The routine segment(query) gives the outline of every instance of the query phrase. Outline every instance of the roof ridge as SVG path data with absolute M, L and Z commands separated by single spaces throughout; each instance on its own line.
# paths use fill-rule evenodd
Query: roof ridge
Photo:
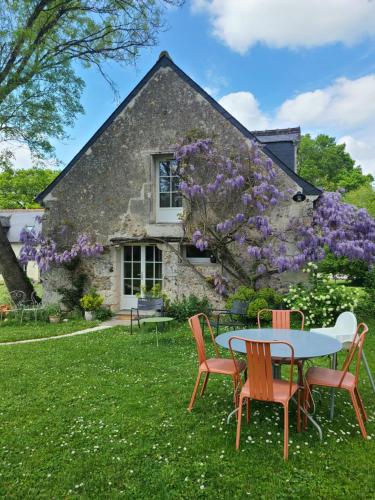
M 175 64 L 167 51 L 161 52 L 157 61 L 128 95 L 112 113 L 91 138 L 87 142 L 53 181 L 40 193 L 34 198 L 38 202 L 42 202 L 44 197 L 51 191 L 70 170 L 76 162 L 90 147 L 127 105 L 138 93 L 153 75 L 162 67 L 170 67 L 187 83 L 201 95 L 223 116 L 245 136 L 257 142 L 259 142 L 255 134 L 249 130 L 224 108 L 188 75 Z M 260 143 L 264 152 L 290 177 L 308 194 L 319 195 L 322 191 L 301 177 L 291 169 L 276 155 L 270 150 L 266 144 Z

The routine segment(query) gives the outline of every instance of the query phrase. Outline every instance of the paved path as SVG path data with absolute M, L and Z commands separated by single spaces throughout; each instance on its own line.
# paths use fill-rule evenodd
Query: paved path
M 20 344 L 24 344 L 44 341 L 53 340 L 76 336 L 86 334 L 92 332 L 99 331 L 111 328 L 115 325 L 105 324 L 98 326 L 66 334 L 55 336 L 41 338 L 22 340 L 18 341 L 4 342 L 0 343 L 0 346 Z

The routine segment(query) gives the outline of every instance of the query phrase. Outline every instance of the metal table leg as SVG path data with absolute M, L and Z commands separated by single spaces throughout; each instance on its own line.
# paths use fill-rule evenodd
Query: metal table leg
M 374 380 L 365 355 L 364 351 L 362 351 L 362 358 L 364 366 L 366 370 L 374 393 L 375 393 L 375 385 Z

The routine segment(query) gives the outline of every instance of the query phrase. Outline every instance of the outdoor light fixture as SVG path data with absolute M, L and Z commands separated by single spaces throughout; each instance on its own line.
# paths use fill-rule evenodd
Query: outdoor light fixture
M 306 196 L 300 191 L 299 191 L 291 198 L 296 202 L 303 202 L 306 198 Z

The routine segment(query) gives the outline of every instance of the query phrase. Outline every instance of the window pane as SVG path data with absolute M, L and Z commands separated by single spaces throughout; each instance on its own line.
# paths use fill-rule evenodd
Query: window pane
M 146 261 L 152 262 L 154 259 L 154 246 L 146 246 Z
M 141 259 L 141 247 L 139 246 L 134 246 L 133 249 L 133 261 L 138 261 L 138 263 Z
M 161 193 L 160 196 L 160 207 L 165 208 L 166 208 L 170 207 L 170 193 L 164 194 L 166 193 Z
M 161 250 L 155 246 L 155 262 L 162 262 L 162 250 Z
M 133 280 L 133 295 L 140 293 L 141 289 L 141 284 L 140 280 L 136 279 L 138 280 Z
M 131 295 L 131 280 L 129 279 L 125 279 L 124 282 L 124 294 L 127 295 Z
M 124 249 L 124 261 L 131 261 L 132 259 L 132 247 L 130 246 L 125 246 Z
M 139 263 L 133 263 L 133 278 L 140 278 L 141 276 L 141 264 Z
M 154 280 L 148 279 L 150 280 L 146 280 L 145 283 L 146 290 L 149 291 L 153 288 L 154 284 Z
M 162 264 L 160 263 L 156 263 L 155 266 L 155 278 L 157 278 L 161 279 L 162 277 Z
M 170 175 L 169 162 L 170 161 L 161 161 L 159 165 L 159 175 L 162 176 L 168 176 Z
M 163 193 L 168 192 L 171 190 L 170 187 L 170 177 L 160 177 L 159 182 L 160 180 L 159 184 L 160 192 Z
M 178 192 L 174 193 L 172 193 L 172 207 L 182 207 L 182 197 L 180 193 Z
M 131 268 L 132 264 L 130 262 L 126 262 L 125 264 L 124 262 L 124 278 L 131 278 L 132 276 L 131 272 Z
M 211 252 L 212 251 L 208 250 L 201 251 L 194 246 L 192 246 L 188 245 L 187 247 L 186 245 L 186 257 L 189 258 L 210 258 Z
M 179 191 L 179 188 L 180 178 L 176 176 L 172 177 L 171 176 L 172 184 L 171 191 Z
M 154 277 L 154 264 L 152 263 L 146 263 L 146 280 L 149 279 L 153 279 Z
M 172 160 L 169 162 L 170 166 L 170 175 L 172 175 L 176 173 L 177 167 L 177 162 L 176 160 Z

